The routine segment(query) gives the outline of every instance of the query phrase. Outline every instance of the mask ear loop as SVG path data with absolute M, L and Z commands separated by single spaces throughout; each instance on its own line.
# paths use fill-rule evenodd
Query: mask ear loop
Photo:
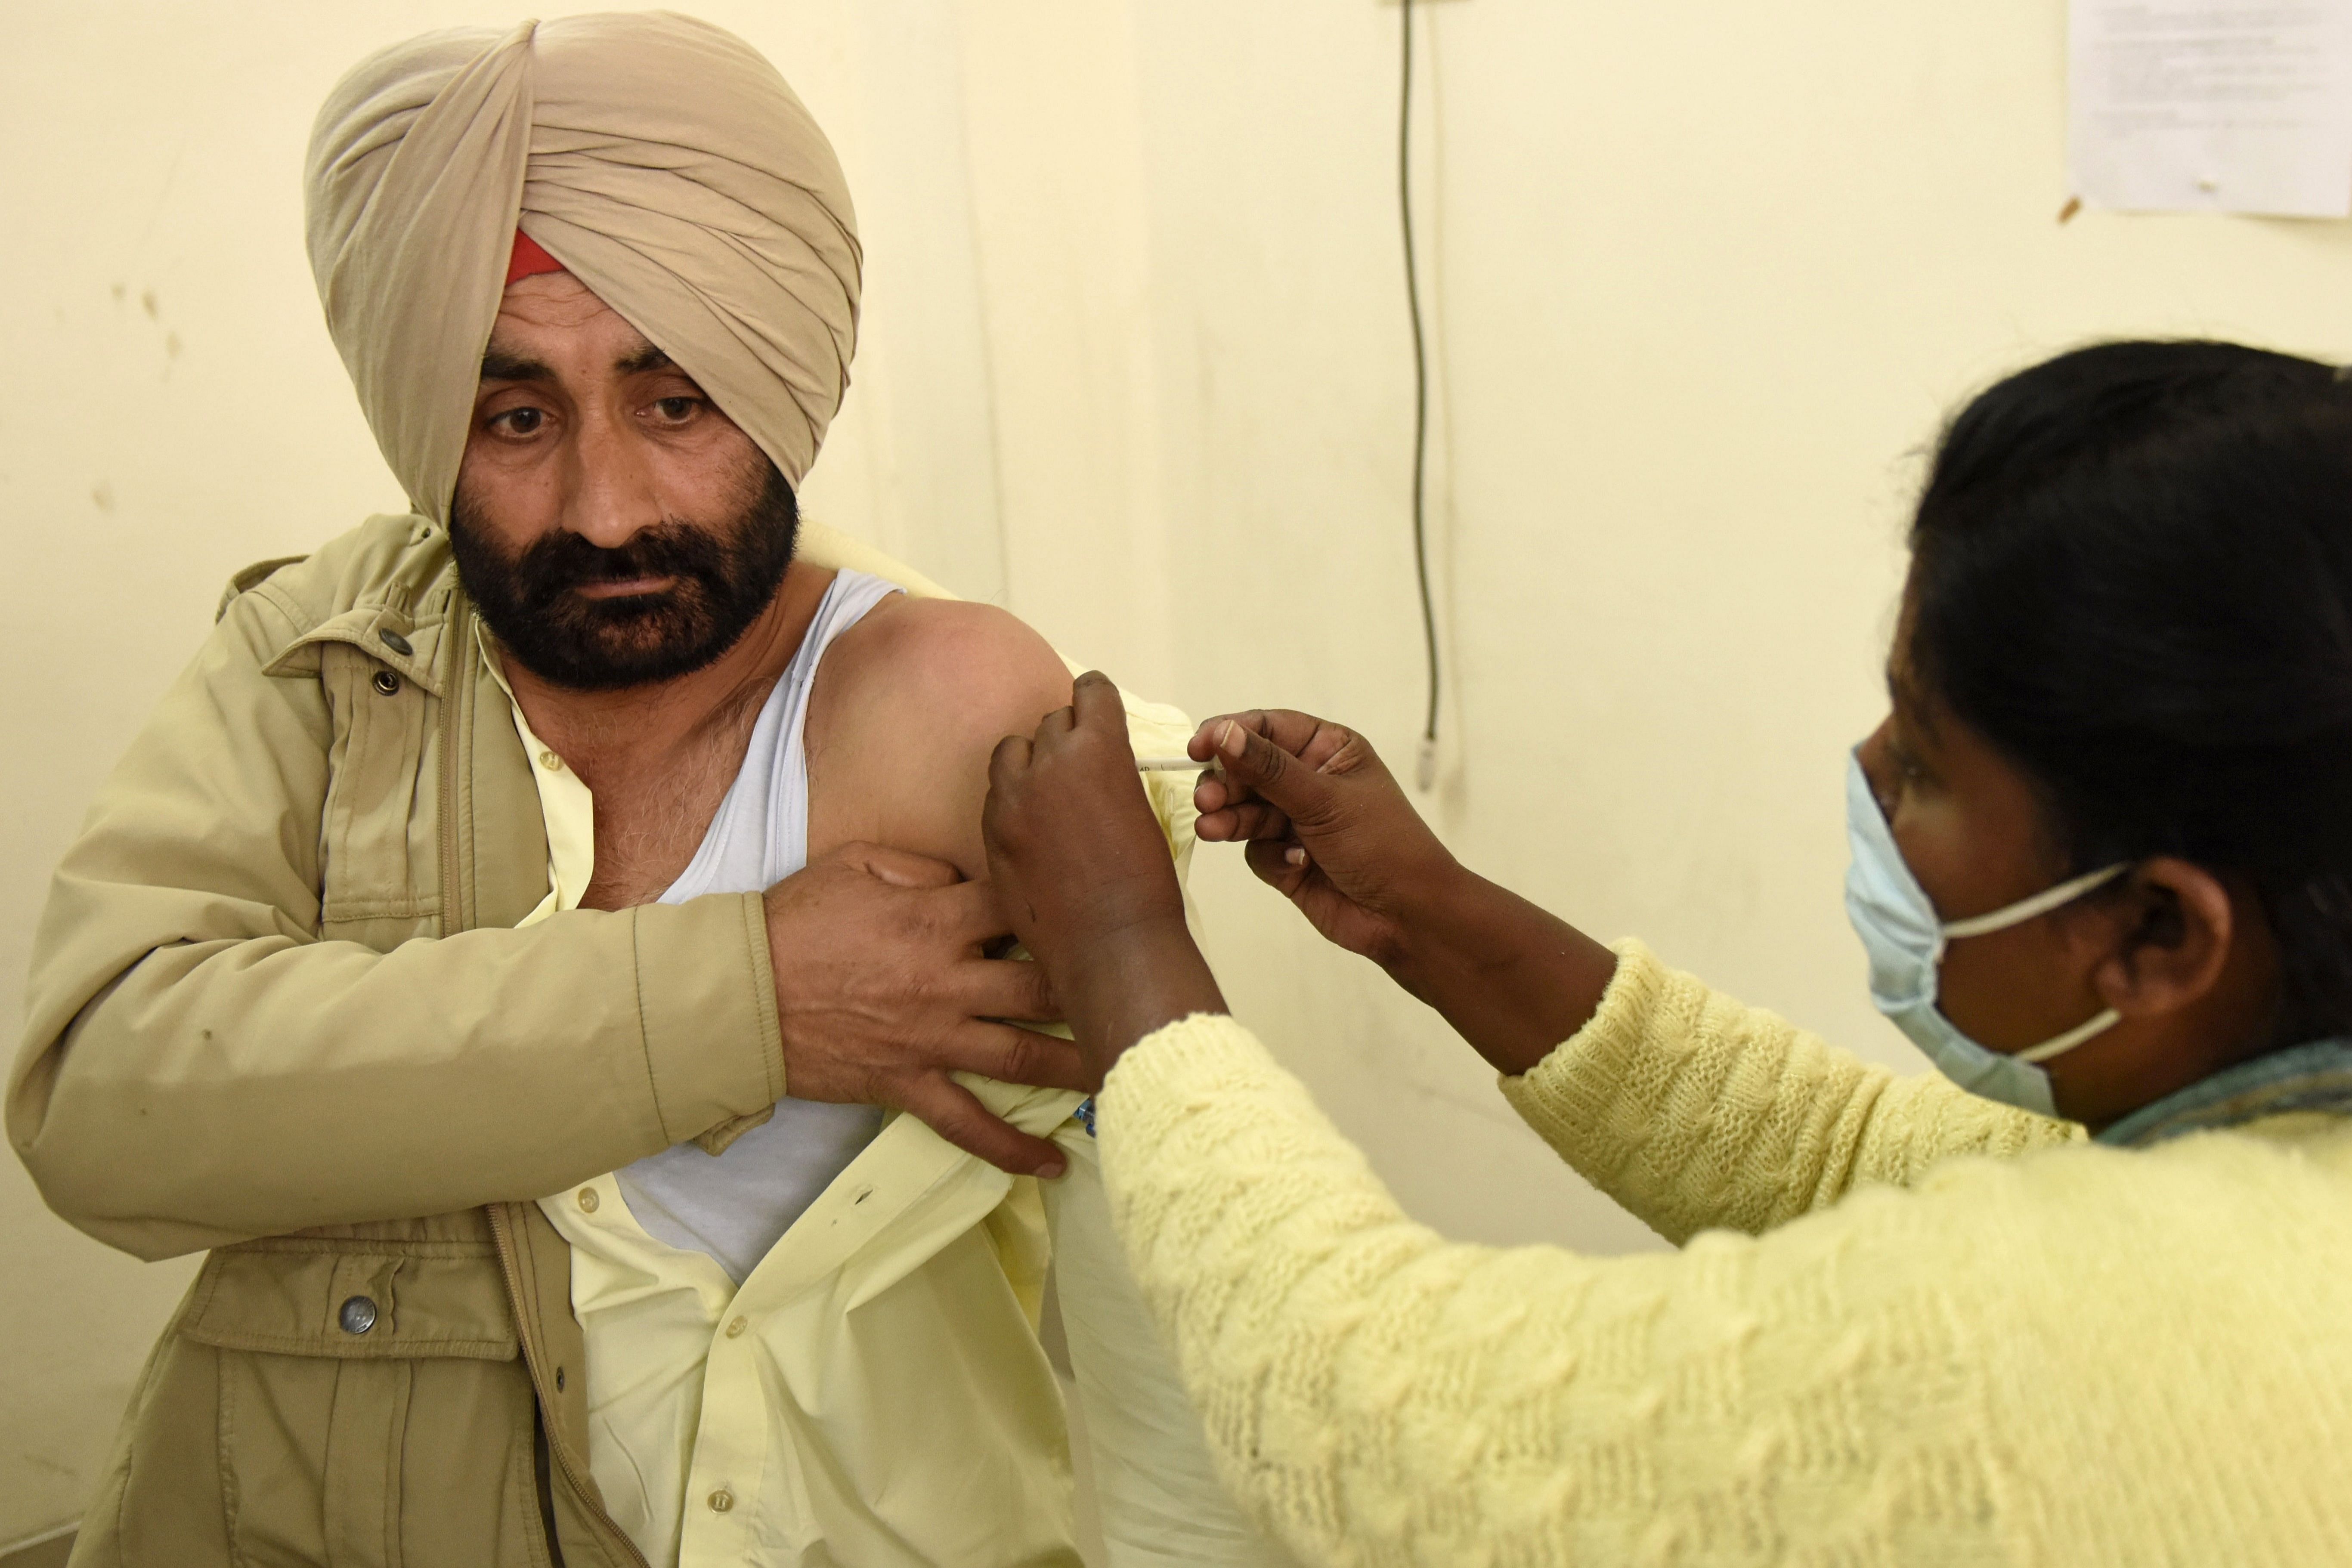
M 2067 1052 L 2121 1022 L 2121 1014 L 2109 1007 L 2080 1026 L 2038 1046 L 2011 1054 L 2011 1059 L 2029 1064 L 2038 1064 Z
M 1994 911 L 1942 925 L 1941 931 L 1947 940 L 1989 933 L 2016 925 L 2066 904 L 2128 872 L 2132 863 L 2123 862 L 2067 880 L 2042 892 Z
M 1986 914 L 1946 924 L 1940 929 L 1945 939 L 1967 937 L 2007 929 L 2057 909 L 2127 873 L 2132 863 L 2123 862 L 2072 879 L 2034 896 Z M 2081 1025 L 2039 1045 L 2011 1054 L 2010 1058 L 2032 1066 L 2066 1053 L 2121 1022 L 2121 1014 L 2109 1007 Z

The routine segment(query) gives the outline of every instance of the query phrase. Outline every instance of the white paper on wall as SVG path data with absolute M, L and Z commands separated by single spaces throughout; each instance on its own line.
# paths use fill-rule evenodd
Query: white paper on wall
M 2088 206 L 2138 211 L 2207 211 L 2337 217 L 2352 215 L 2352 0 L 2072 0 L 2070 17 L 2070 163 L 2074 194 Z

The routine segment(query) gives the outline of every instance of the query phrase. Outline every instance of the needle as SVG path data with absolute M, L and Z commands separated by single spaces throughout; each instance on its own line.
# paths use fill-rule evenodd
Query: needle
M 1137 757 L 1136 763 L 1139 772 L 1162 772 L 1203 771 L 1213 767 L 1213 761 L 1198 761 L 1186 756 Z

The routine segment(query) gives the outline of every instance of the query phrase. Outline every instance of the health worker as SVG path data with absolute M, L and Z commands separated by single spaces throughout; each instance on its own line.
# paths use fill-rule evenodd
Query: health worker
M 2343 1563 L 2352 1554 L 2352 386 L 2326 364 L 2219 342 L 2117 342 L 2065 354 L 1996 384 L 1948 425 L 1919 503 L 1888 677 L 1892 712 L 1843 764 L 1853 859 L 1845 891 L 1874 1001 L 1943 1072 L 1900 1078 L 1669 968 L 1634 940 L 1606 946 L 1455 863 L 1359 734 L 1307 715 L 1270 710 L 1212 720 L 1198 731 L 1200 838 L 1247 841 L 1249 864 L 1332 942 L 1374 960 L 1493 1063 L 1509 1104 L 1575 1168 L 1681 1249 L 1612 1258 L 1454 1244 L 1407 1219 L 1366 1163 L 1228 1008 L 1191 936 L 1110 686 L 1093 678 L 1034 736 L 999 747 L 986 825 L 993 878 L 1104 1083 L 1097 1121 L 1112 1214 L 1233 1489 L 1304 1561 L 1319 1563 Z

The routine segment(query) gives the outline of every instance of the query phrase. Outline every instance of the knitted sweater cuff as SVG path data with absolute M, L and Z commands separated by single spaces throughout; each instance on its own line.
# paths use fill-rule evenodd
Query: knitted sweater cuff
M 1500 1090 L 1521 1117 L 1589 1175 L 1615 1168 L 1642 1135 L 1645 1116 L 1629 1113 L 1627 1085 L 1648 1081 L 1651 1075 L 1640 1070 L 1641 1058 L 1654 1048 L 1654 1017 L 1680 976 L 1666 967 L 1640 940 L 1628 937 L 1611 945 L 1620 961 L 1595 1014 L 1584 1026 L 1523 1075 L 1499 1077 Z
M 1139 1040 L 1113 1066 L 1097 1098 L 1098 1111 L 1139 1131 L 1160 1128 L 1181 1120 L 1199 1100 L 1248 1082 L 1251 1086 L 1281 1071 L 1254 1036 L 1227 1015 L 1198 1013 L 1169 1024 Z

